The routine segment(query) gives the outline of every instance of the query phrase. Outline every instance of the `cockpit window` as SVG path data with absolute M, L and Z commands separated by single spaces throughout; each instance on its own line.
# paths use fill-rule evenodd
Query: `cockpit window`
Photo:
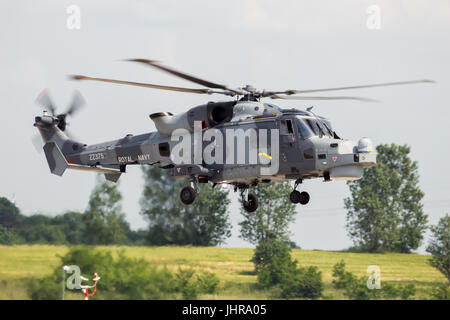
M 304 119 L 300 118 L 298 118 L 297 123 L 298 131 L 301 138 L 302 139 L 307 139 L 313 135 L 313 134 L 304 121 Z
M 322 122 L 328 131 L 331 137 L 332 136 L 334 135 L 331 125 L 331 123 L 330 122 L 326 120 L 322 120 Z
M 323 131 L 323 130 L 318 121 L 314 119 L 308 119 L 306 120 L 308 124 L 313 131 L 316 135 L 328 135 L 328 133 Z
M 333 137 L 333 132 L 331 129 L 331 125 L 329 122 L 325 124 L 325 121 L 322 121 L 323 126 L 321 125 L 317 119 L 313 119 L 301 118 L 299 117 L 298 125 L 300 134 L 303 135 L 304 133 L 302 132 L 308 132 L 309 134 L 310 135 L 305 135 L 305 139 L 309 138 L 312 135 L 320 136 L 321 135 L 332 137 Z

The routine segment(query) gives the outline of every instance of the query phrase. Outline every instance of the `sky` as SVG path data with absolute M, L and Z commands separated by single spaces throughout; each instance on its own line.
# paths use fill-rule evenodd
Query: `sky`
M 348 91 L 344 94 L 378 99 L 380 103 L 365 103 L 350 101 L 277 101 L 278 106 L 301 109 L 314 106 L 315 113 L 330 119 L 339 136 L 356 141 L 363 136 L 370 137 L 376 145 L 383 143 L 408 144 L 411 148 L 411 158 L 419 163 L 420 188 L 426 193 L 422 203 L 432 225 L 448 211 L 450 203 L 449 151 L 450 27 L 450 2 L 445 0 L 365 1 L 350 0 L 288 1 L 233 0 L 225 1 L 51 1 L 0 1 L 0 87 L 1 107 L 0 195 L 13 199 L 25 215 L 40 213 L 55 215 L 70 210 L 85 210 L 96 176 L 85 172 L 66 172 L 63 177 L 51 175 L 43 153 L 37 153 L 31 142 L 37 131 L 33 126 L 34 117 L 42 112 L 33 101 L 47 87 L 60 112 L 67 107 L 75 89 L 81 92 L 87 104 L 70 122 L 70 130 L 78 140 L 90 144 L 156 130 L 148 114 L 163 111 L 180 113 L 211 100 L 219 101 L 227 98 L 220 96 L 204 96 L 90 82 L 75 82 L 68 79 L 67 74 L 81 74 L 133 81 L 192 87 L 190 83 L 137 64 L 121 61 L 130 58 L 155 59 L 173 67 L 212 81 L 239 88 L 249 83 L 257 88 L 274 90 L 318 88 L 421 79 L 433 79 L 437 83 Z M 342 181 L 309 180 L 301 188 L 311 194 L 311 202 L 306 206 L 297 206 L 296 222 L 291 225 L 292 240 L 305 249 L 341 250 L 352 245 L 345 228 L 344 198 L 349 196 L 348 186 Z M 124 211 L 132 229 L 145 228 L 148 222 L 138 213 L 143 183 L 140 167 L 129 166 L 120 180 Z M 224 245 L 230 247 L 251 247 L 249 243 L 239 238 L 239 214 L 238 194 L 231 193 L 230 215 L 233 225 L 232 236 Z M 79 29 L 74 25 L 72 5 L 79 9 Z M 417 252 L 425 253 L 425 244 Z

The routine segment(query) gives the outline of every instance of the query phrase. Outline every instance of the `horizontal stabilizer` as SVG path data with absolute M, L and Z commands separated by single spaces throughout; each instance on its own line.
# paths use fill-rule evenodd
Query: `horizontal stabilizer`
M 105 176 L 106 180 L 113 182 L 117 182 L 121 175 L 121 172 L 117 172 L 119 173 L 105 173 Z
M 106 178 L 111 181 L 117 181 L 120 176 L 121 172 L 118 170 L 78 165 L 74 164 L 69 164 L 59 148 L 54 142 L 48 142 L 43 147 L 47 160 L 51 173 L 56 174 L 54 175 L 62 176 L 66 169 L 95 172 L 105 174 Z M 107 177 L 110 176 L 110 179 Z

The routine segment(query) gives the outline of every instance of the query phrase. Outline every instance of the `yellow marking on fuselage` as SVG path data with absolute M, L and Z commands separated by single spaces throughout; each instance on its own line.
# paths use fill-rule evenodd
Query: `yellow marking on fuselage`
M 262 156 L 263 155 L 270 159 L 271 159 L 273 158 L 269 155 L 265 153 L 261 152 L 257 154 L 259 155 L 257 156 Z

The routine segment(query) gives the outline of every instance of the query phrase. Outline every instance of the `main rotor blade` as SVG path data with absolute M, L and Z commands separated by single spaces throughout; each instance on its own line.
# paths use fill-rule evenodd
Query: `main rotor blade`
M 50 112 L 50 114 L 54 116 L 55 114 L 55 106 L 52 101 L 48 92 L 48 89 L 44 89 L 39 95 L 36 99 L 35 103 L 42 107 L 46 108 L 46 110 Z
M 234 91 L 234 90 L 227 88 L 225 85 L 219 84 L 205 80 L 199 78 L 179 71 L 170 68 L 159 64 L 155 61 L 146 59 L 130 59 L 126 60 L 129 61 L 141 63 L 151 66 L 171 74 L 184 79 L 204 86 L 210 88 L 216 89 L 220 89 Z
M 365 102 L 380 102 L 377 100 L 361 97 L 343 96 L 325 96 L 321 97 L 303 96 L 289 96 L 272 95 L 271 98 L 274 99 L 295 100 L 353 100 Z
M 321 89 L 299 90 L 288 90 L 280 92 L 268 92 L 267 95 L 274 94 L 288 94 L 286 95 L 298 94 L 318 92 L 332 91 L 343 90 L 358 89 L 365 88 L 382 87 L 387 86 L 402 85 L 422 83 L 436 83 L 432 80 L 423 79 L 425 80 L 420 80 L 406 81 L 396 82 L 382 83 L 365 85 L 351 86 L 344 87 L 326 88 Z
M 203 94 L 220 93 L 218 92 L 213 92 L 208 89 L 201 89 L 187 88 L 168 86 L 145 83 L 134 82 L 118 80 L 92 77 L 81 75 L 70 75 L 69 78 L 76 80 L 90 80 L 104 82 L 120 84 L 150 88 L 157 89 L 173 91 L 184 92 Z

